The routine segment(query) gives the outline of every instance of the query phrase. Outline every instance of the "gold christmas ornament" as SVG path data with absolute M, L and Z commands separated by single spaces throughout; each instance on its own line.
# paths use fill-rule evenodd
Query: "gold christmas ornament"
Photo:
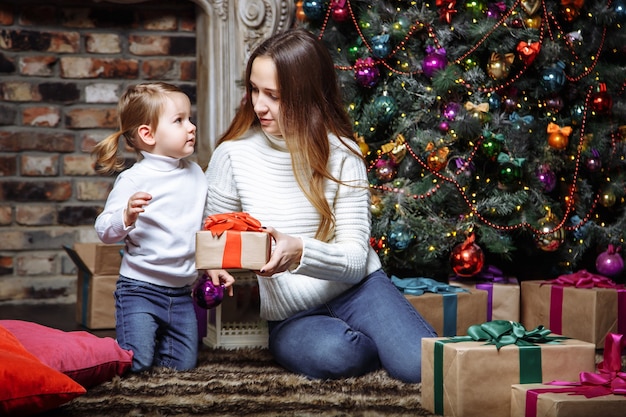
M 515 56 L 513 53 L 501 54 L 496 53 L 492 53 L 489 61 L 487 65 L 487 72 L 490 77 L 494 79 L 499 80 L 508 77 L 512 63 L 514 62 Z
M 538 248 L 547 252 L 552 252 L 557 250 L 565 240 L 566 234 L 564 228 L 558 227 L 558 223 L 556 218 L 549 209 L 546 217 L 539 220 L 539 231 L 542 233 L 536 235 L 536 243 Z
M 542 19 L 540 15 L 535 15 L 524 19 L 525 24 L 527 28 L 535 29 L 539 29 L 541 27 Z
M 521 1 L 521 6 L 524 11 L 525 12 L 530 16 L 534 15 L 539 9 L 541 2 L 540 0 L 523 0 L 525 1 Z
M 569 136 L 572 132 L 572 128 L 568 126 L 562 127 L 554 123 L 549 123 L 547 129 L 548 135 L 548 145 L 554 149 L 561 150 L 565 149 L 568 145 L 569 140 Z

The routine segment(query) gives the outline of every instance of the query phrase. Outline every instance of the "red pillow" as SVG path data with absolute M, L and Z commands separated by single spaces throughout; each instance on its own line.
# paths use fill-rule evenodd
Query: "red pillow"
M 35 356 L 43 363 L 65 374 L 86 388 L 92 387 L 110 380 L 117 375 L 121 375 L 130 369 L 133 355 L 132 351 L 122 349 L 115 340 L 109 337 L 99 337 L 85 331 L 76 331 L 68 332 L 48 327 L 32 322 L 16 320 L 0 320 L 0 326 L 4 326 L 8 330 L 21 342 L 25 349 Z
M 85 393 L 86 389 L 64 374 L 44 364 L 26 350 L 22 344 L 6 329 L 0 326 L 0 415 L 13 415 L 28 416 L 53 409 Z

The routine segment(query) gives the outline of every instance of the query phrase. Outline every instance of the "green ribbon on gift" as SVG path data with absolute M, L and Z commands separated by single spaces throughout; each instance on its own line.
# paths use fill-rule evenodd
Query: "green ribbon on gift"
M 486 341 L 485 345 L 495 345 L 497 350 L 507 345 L 517 345 L 519 349 L 520 384 L 542 383 L 541 347 L 536 344 L 554 344 L 569 338 L 564 336 L 550 336 L 551 331 L 541 325 L 532 330 L 526 330 L 523 325 L 517 322 L 502 320 L 494 320 L 478 325 L 473 325 L 468 328 L 466 336 L 456 336 L 443 340 L 436 341 L 434 348 L 434 404 L 435 414 L 443 414 L 443 348 L 446 343 L 452 343 L 470 341 Z
M 457 316 L 458 304 L 457 293 L 465 292 L 469 292 L 468 290 L 460 287 L 437 281 L 431 278 L 420 277 L 406 278 L 402 278 L 392 275 L 391 280 L 396 287 L 405 294 L 418 296 L 428 292 L 442 295 L 443 311 L 443 335 L 439 336 L 452 336 L 457 334 Z

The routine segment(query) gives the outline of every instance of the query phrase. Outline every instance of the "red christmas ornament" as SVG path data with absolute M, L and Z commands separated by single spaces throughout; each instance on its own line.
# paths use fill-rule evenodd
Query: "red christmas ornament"
M 444 21 L 449 24 L 450 24 L 453 17 L 458 11 L 456 8 L 456 0 L 436 0 L 436 5 L 439 9 L 440 21 Z
M 331 6 L 331 16 L 333 20 L 339 23 L 347 21 L 350 18 L 348 9 L 346 5 L 347 0 L 333 0 Z
M 598 87 L 597 92 L 592 95 L 591 100 L 591 109 L 595 112 L 601 114 L 606 114 L 610 113 L 612 108 L 613 102 L 612 98 L 606 90 L 606 83 L 600 83 Z
M 533 42 L 527 43 L 523 41 L 518 44 L 517 49 L 520 58 L 527 66 L 531 65 L 531 64 L 539 53 L 541 48 L 541 42 Z
M 451 253 L 450 260 L 453 271 L 459 276 L 464 277 L 471 277 L 479 273 L 482 269 L 484 265 L 484 254 L 482 250 L 478 245 L 474 243 L 475 236 L 472 232 L 465 241 L 454 247 Z

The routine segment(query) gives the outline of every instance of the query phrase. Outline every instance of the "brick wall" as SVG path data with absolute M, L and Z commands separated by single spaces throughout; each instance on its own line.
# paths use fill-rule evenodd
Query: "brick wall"
M 94 171 L 90 151 L 93 145 L 117 128 L 116 113 L 117 98 L 128 84 L 149 80 L 162 80 L 179 85 L 190 95 L 195 110 L 196 92 L 196 6 L 190 1 L 153 1 L 134 4 L 120 4 L 82 0 L 3 0 L 0 4 L 0 303 L 62 301 L 75 301 L 76 269 L 61 247 L 75 242 L 98 241 L 93 229 L 94 219 L 103 207 L 114 178 L 98 176 Z M 129 164 L 134 155 L 129 153 Z

